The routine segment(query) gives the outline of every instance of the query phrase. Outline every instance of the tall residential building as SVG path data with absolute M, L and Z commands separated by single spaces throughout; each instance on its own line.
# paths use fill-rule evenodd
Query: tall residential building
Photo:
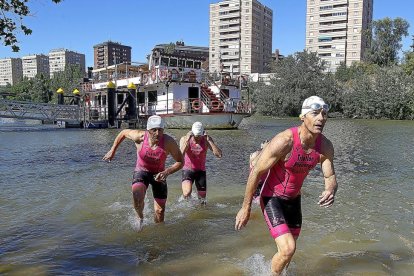
M 254 0 L 224 0 L 215 4 L 210 4 L 210 33 L 209 56 L 209 72 L 229 72 L 235 75 L 268 72 L 270 63 L 272 59 L 272 31 L 273 13 L 271 9 Z
M 49 59 L 50 75 L 51 79 L 56 72 L 64 71 L 67 65 L 77 65 L 81 68 L 81 72 L 85 72 L 85 55 L 72 51 L 65 49 L 54 49 L 49 52 Z
M 306 35 L 306 49 L 311 52 L 317 52 L 319 57 L 327 62 L 327 70 L 334 72 L 342 61 L 348 66 L 355 62 L 361 61 L 364 57 L 364 53 L 369 46 L 369 40 L 364 36 L 365 31 L 369 28 L 372 21 L 373 11 L 373 0 L 307 0 Z
M 34 55 L 30 55 L 22 57 L 23 78 L 24 77 L 26 77 L 30 79 L 35 77 L 38 74 L 42 74 L 46 77 L 49 78 L 50 73 L 49 66 L 49 57 L 45 55 L 41 54 L 36 54 Z
M 0 86 L 5 86 L 9 84 L 11 85 L 15 85 L 17 83 L 22 80 L 23 76 L 22 69 L 22 60 L 19 58 L 6 58 L 4 59 L 0 59 Z
M 124 63 L 131 63 L 131 47 L 129 46 L 121 45 L 120 43 L 109 41 L 102 43 L 93 46 L 94 50 L 94 69 L 105 68 L 112 65 Z

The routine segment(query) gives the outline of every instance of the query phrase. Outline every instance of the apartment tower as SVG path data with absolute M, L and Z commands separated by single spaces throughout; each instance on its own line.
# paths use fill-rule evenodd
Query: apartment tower
M 42 74 L 46 77 L 49 78 L 50 73 L 49 66 L 49 57 L 45 55 L 41 54 L 36 54 L 34 55 L 30 55 L 22 57 L 23 78 L 24 77 L 26 77 L 30 79 L 34 78 L 37 74 Z
M 327 71 L 335 72 L 337 68 L 342 62 L 349 66 L 354 62 L 362 61 L 364 57 L 364 53 L 369 46 L 369 41 L 365 36 L 365 31 L 369 28 L 372 21 L 373 11 L 373 0 L 307 0 L 306 33 L 306 49 L 311 52 L 316 52 L 321 59 L 327 62 Z
M 49 52 L 49 61 L 50 73 L 50 77 L 53 78 L 53 75 L 57 72 L 64 71 L 67 66 L 72 65 L 77 65 L 81 68 L 81 72 L 85 72 L 85 55 L 83 54 L 72 51 L 65 49 L 54 49 Z
M 102 43 L 93 46 L 94 50 L 94 69 L 106 68 L 106 67 L 117 64 L 126 63 L 131 64 L 131 47 L 129 46 L 121 45 L 120 43 L 109 41 Z
M 23 76 L 22 71 L 22 60 L 19 58 L 7 58 L 3 59 L 0 59 L 0 86 L 14 85 L 20 81 L 21 81 Z
M 273 14 L 272 10 L 255 0 L 225 0 L 214 4 L 210 4 L 210 27 L 209 60 L 209 71 L 212 73 L 228 72 L 234 75 L 268 72 L 270 63 L 272 59 L 272 30 Z

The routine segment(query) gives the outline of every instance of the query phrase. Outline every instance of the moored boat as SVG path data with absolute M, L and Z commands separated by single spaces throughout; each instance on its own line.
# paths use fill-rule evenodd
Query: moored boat
M 251 109 L 248 101 L 243 99 L 243 95 L 248 98 L 241 89 L 247 85 L 246 77 L 236 77 L 229 73 L 222 72 L 211 74 L 203 69 L 205 58 L 200 49 L 197 54 L 186 51 L 183 45 L 176 45 L 176 49 L 167 53 L 164 48 L 157 45 L 150 54 L 148 65 L 137 65 L 125 64 L 112 66 L 95 72 L 95 81 L 89 84 L 87 90 L 89 105 L 97 111 L 91 112 L 101 119 L 107 110 L 106 105 L 107 94 L 106 89 L 112 82 L 118 92 L 116 98 L 117 120 L 135 119 L 128 115 L 128 107 L 126 99 L 131 92 L 126 89 L 132 84 L 136 87 L 136 94 L 132 95 L 136 100 L 136 119 L 144 119 L 154 114 L 162 116 L 165 120 L 167 128 L 190 128 L 194 122 L 199 121 L 203 123 L 206 129 L 228 129 L 237 128 L 245 117 L 250 116 Z

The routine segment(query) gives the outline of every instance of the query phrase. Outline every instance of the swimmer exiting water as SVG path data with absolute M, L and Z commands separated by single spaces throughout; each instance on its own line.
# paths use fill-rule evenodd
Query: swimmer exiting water
M 192 191 L 192 185 L 194 182 L 198 192 L 198 198 L 205 204 L 207 188 L 206 173 L 206 155 L 209 148 L 217 158 L 222 158 L 222 151 L 215 143 L 212 137 L 206 134 L 203 126 L 201 122 L 195 122 L 192 126 L 192 130 L 180 139 L 180 149 L 184 157 L 184 167 L 182 173 L 182 189 L 184 198 L 189 198 Z
M 115 139 L 112 147 L 103 158 L 103 160 L 112 160 L 118 147 L 125 138 L 134 141 L 137 151 L 137 158 L 136 167 L 133 175 L 132 190 L 134 207 L 141 224 L 143 220 L 144 198 L 149 185 L 151 184 L 154 200 L 154 220 L 156 223 L 163 222 L 168 191 L 166 179 L 169 175 L 181 169 L 183 165 L 183 157 L 177 144 L 172 137 L 164 133 L 164 120 L 159 116 L 155 115 L 148 118 L 147 125 L 147 130 L 140 130 L 126 129 L 121 131 Z M 169 167 L 165 169 L 165 162 L 168 155 L 171 155 L 176 162 Z
M 261 176 L 270 170 L 269 176 L 262 189 L 260 200 L 262 211 L 270 232 L 276 243 L 278 251 L 272 258 L 271 267 L 272 275 L 280 275 L 284 268 L 288 266 L 296 250 L 296 241 L 300 233 L 302 223 L 301 202 L 300 192 L 303 182 L 310 171 L 320 162 L 325 184 L 325 189 L 321 194 L 318 204 L 323 207 L 328 207 L 332 206 L 337 189 L 337 182 L 333 164 L 334 150 L 332 143 L 322 133 L 324 127 L 327 120 L 328 106 L 322 99 L 315 95 L 306 99 L 303 103 L 300 117 L 302 122 L 300 126 L 286 130 L 276 135 L 261 153 L 248 178 L 243 204 L 236 217 L 235 229 L 239 230 L 246 225 L 250 217 L 252 200 Z

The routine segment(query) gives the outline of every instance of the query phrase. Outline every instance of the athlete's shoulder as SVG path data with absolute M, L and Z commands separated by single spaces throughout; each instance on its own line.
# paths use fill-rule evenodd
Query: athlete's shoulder
M 274 136 L 272 140 L 270 141 L 269 145 L 267 145 L 265 149 L 267 149 L 267 148 L 272 151 L 272 154 L 280 156 L 283 156 L 287 154 L 291 151 L 293 144 L 293 134 L 291 130 L 292 129 L 287 129 L 283 131 Z
M 164 141 L 168 144 L 177 144 L 176 140 L 171 136 L 167 134 L 163 134 Z
M 277 134 L 272 140 L 276 140 L 280 145 L 291 146 L 292 146 L 294 137 L 293 134 L 292 129 L 287 129 Z
M 139 143 L 140 142 L 144 139 L 145 132 L 144 130 L 134 129 L 124 129 L 123 132 L 125 136 L 126 137 L 134 141 Z
M 328 156 L 333 156 L 334 152 L 334 147 L 332 143 L 325 135 L 321 134 L 321 153 Z

